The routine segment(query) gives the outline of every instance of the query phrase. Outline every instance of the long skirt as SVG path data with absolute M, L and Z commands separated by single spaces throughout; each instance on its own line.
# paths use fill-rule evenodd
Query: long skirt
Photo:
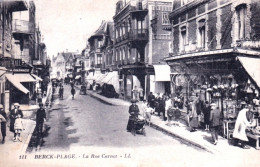
M 127 127 L 127 131 L 132 131 L 132 130 L 134 127 L 134 119 L 131 117 L 130 116 L 128 122 Z
M 195 128 L 199 127 L 198 126 L 198 117 L 193 117 L 191 118 L 190 119 L 190 127 Z

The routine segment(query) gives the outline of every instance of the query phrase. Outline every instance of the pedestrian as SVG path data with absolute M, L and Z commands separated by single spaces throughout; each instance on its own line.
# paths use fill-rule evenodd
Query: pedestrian
M 7 117 L 2 104 L 0 104 L 0 116 L 1 128 L 2 140 L 2 144 L 6 143 L 5 142 L 6 131 L 6 127 Z
M 167 119 L 165 115 L 165 96 L 164 96 L 160 99 L 159 106 L 159 112 L 162 113 L 163 119 L 163 121 L 166 121 Z
M 129 111 L 128 111 L 130 115 L 129 118 L 127 126 L 127 131 L 130 132 L 133 130 L 134 126 L 134 121 L 137 119 L 140 112 L 140 111 L 137 105 L 136 104 L 137 100 L 131 100 L 131 104 L 132 103 L 129 108 Z
M 149 105 L 148 103 L 144 113 L 144 117 L 147 124 L 150 126 L 151 120 L 151 116 L 154 111 L 154 109 L 150 106 Z
M 196 101 L 193 101 L 191 105 L 191 110 L 189 114 L 189 119 L 190 119 L 189 121 L 191 129 L 190 132 L 192 132 L 196 131 L 196 130 L 198 127 L 198 115 L 196 109 Z
M 71 90 L 72 98 L 74 101 L 75 89 L 73 86 Z
M 43 127 L 43 125 L 46 120 L 46 113 L 44 107 L 43 109 L 43 105 L 41 102 L 39 105 L 40 108 L 37 110 L 36 115 L 36 130 L 37 136 L 38 138 L 42 137 Z
M 132 90 L 133 96 L 133 100 L 137 100 L 138 102 L 139 98 L 138 94 L 139 94 L 137 86 L 134 86 L 134 89 Z
M 219 128 L 221 124 L 221 112 L 218 107 L 217 107 L 215 103 L 213 103 L 211 104 L 210 119 L 210 128 L 213 141 L 213 143 L 215 146 L 218 142 L 218 138 Z
M 170 119 L 168 117 L 168 111 L 171 107 L 172 109 L 172 101 L 170 97 L 168 96 L 166 96 L 165 105 L 165 113 L 166 119 Z M 169 120 L 168 121 L 169 123 Z
M 203 108 L 204 118 L 205 130 L 208 131 L 209 131 L 210 118 L 210 114 L 211 108 L 208 101 L 207 102 L 206 100 L 205 105 Z
M 155 103 L 154 105 L 155 101 L 155 97 L 151 91 L 150 94 L 148 96 L 148 102 L 149 106 L 153 108 L 154 110 L 155 106 Z
M 24 127 L 23 122 L 21 117 L 23 116 L 20 114 L 18 114 L 16 120 L 15 118 L 14 128 L 16 136 L 15 140 L 14 138 L 15 143 L 18 139 L 21 143 L 22 142 L 21 135 L 22 130 L 24 130 Z
M 236 121 L 234 130 L 233 134 L 233 138 L 235 138 L 235 142 L 234 145 L 239 146 L 245 149 L 246 149 L 250 148 L 246 145 L 246 142 L 248 142 L 248 139 L 246 133 L 246 129 L 247 127 L 251 127 L 255 126 L 251 124 L 249 116 L 251 111 L 252 111 L 252 105 L 248 105 L 239 112 L 239 113 Z
M 18 108 L 20 107 L 19 103 L 14 103 L 14 110 L 13 108 L 10 112 L 10 131 L 14 133 L 14 139 L 13 137 L 14 142 L 16 139 L 16 135 L 14 127 L 15 121 L 18 117 L 19 114 L 21 118 L 23 118 L 23 114 L 21 110 Z
M 144 95 L 142 87 L 140 87 L 138 91 L 139 95 L 140 102 L 141 101 L 145 100 L 144 99 Z
M 63 95 L 64 89 L 62 84 L 59 89 L 59 98 L 62 99 L 63 99 Z
M 161 116 L 160 109 L 160 104 L 161 98 L 159 92 L 157 96 L 155 99 L 155 113 L 156 111 L 159 117 Z

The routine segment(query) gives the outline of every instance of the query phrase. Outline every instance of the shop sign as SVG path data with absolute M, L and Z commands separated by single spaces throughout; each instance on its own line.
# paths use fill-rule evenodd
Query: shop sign
M 13 69 L 13 72 L 16 73 L 29 73 L 31 71 L 28 69 Z
M 244 41 L 237 41 L 238 48 L 239 47 L 246 48 L 250 48 L 259 49 L 260 47 L 260 41 L 251 41 L 248 40 Z

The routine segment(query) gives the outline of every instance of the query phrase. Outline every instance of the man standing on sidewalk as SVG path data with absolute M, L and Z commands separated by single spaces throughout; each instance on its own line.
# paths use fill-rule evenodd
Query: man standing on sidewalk
M 2 140 L 2 144 L 6 143 L 5 142 L 6 130 L 6 125 L 7 117 L 5 112 L 4 111 L 3 105 L 1 103 L 0 105 L 0 116 L 1 128 Z
M 213 144 L 216 145 L 218 141 L 218 137 L 219 127 L 221 124 L 221 112 L 218 108 L 215 103 L 212 103 L 211 106 L 212 109 L 210 113 L 210 125 L 211 133 L 213 140 Z
M 37 110 L 36 117 L 36 127 L 37 137 L 40 138 L 42 137 L 43 125 L 46 120 L 46 113 L 44 107 L 43 109 L 43 104 L 41 103 L 39 104 L 40 108 Z

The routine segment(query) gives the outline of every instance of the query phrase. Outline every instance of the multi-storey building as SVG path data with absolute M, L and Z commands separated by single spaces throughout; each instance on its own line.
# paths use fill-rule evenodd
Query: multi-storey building
M 173 49 L 166 61 L 171 66 L 172 74 L 172 78 L 174 89 L 174 93 L 181 93 L 188 98 L 196 94 L 200 95 L 201 99 L 211 101 L 215 101 L 224 112 L 231 106 L 232 107 L 231 103 L 240 100 L 252 103 L 252 98 L 259 97 L 260 75 L 259 71 L 260 63 L 260 13 L 260 1 L 256 0 L 250 0 L 246 1 L 236 0 L 232 1 L 224 0 L 173 0 L 173 9 L 169 16 L 172 24 Z
M 144 90 L 145 95 L 148 95 L 148 92 L 163 93 L 170 93 L 170 69 L 168 65 L 164 65 L 163 59 L 168 54 L 170 46 L 170 32 L 168 31 L 170 27 L 170 23 L 168 15 L 172 8 L 172 2 L 164 0 L 160 1 L 144 0 L 131 0 L 125 1 L 119 0 L 116 5 L 116 13 L 113 18 L 114 20 L 114 54 L 113 58 L 114 70 L 119 70 L 120 76 L 120 88 L 124 98 L 129 99 L 132 97 L 132 89 L 136 87 L 141 88 Z M 162 70 L 167 75 L 161 75 Z

